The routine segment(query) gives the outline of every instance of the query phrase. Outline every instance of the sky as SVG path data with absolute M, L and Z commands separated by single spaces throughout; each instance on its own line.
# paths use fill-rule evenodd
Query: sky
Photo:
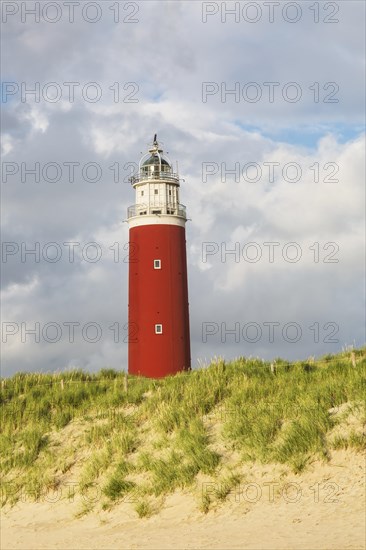
M 2 2 L 2 13 L 2 377 L 25 371 L 52 372 L 77 367 L 94 372 L 106 367 L 127 369 L 128 226 L 126 222 L 127 207 L 134 203 L 134 192 L 128 180 L 155 134 L 181 175 L 181 202 L 187 206 L 188 221 L 186 226 L 192 365 L 193 369 L 219 356 L 228 360 L 241 356 L 295 360 L 337 352 L 348 346 L 358 347 L 365 344 L 364 283 L 365 272 L 364 99 L 365 4 L 361 1 L 315 2 L 224 2 L 168 1 L 104 2 Z

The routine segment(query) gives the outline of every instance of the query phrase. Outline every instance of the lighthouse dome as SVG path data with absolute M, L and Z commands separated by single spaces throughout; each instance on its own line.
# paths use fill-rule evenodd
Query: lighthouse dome
M 149 179 L 164 179 L 169 178 L 169 182 L 174 180 L 174 183 L 180 183 L 177 174 L 173 174 L 172 164 L 170 162 L 168 157 L 164 154 L 162 149 L 157 141 L 157 137 L 155 133 L 152 146 L 151 147 L 146 154 L 141 157 L 139 165 L 139 170 L 137 175 L 132 177 L 131 180 L 132 184 L 134 185 L 142 180 Z
M 142 167 L 143 166 L 160 165 L 160 161 L 161 162 L 161 166 L 166 166 L 170 168 L 170 164 L 169 163 L 166 159 L 161 156 L 160 157 L 156 154 L 152 154 L 151 156 L 142 163 Z

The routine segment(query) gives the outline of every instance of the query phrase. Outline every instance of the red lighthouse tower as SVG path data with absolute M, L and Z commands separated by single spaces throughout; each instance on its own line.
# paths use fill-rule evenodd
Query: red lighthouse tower
M 136 193 L 135 204 L 128 208 L 129 240 L 130 247 L 129 268 L 129 311 L 128 316 L 129 328 L 128 373 L 156 378 L 190 369 L 190 347 L 187 273 L 185 232 L 186 214 L 185 206 L 179 203 L 179 175 L 173 172 L 171 164 L 158 143 L 155 134 L 153 143 L 148 153 L 141 158 L 138 173 L 130 179 Z

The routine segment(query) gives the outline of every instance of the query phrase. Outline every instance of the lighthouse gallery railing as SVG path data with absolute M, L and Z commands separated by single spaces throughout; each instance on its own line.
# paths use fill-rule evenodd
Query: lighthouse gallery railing
M 181 217 L 186 219 L 186 209 L 185 205 L 179 203 L 174 205 L 170 204 L 151 205 L 149 206 L 141 204 L 135 204 L 129 207 L 128 206 L 127 217 L 128 219 L 136 216 L 145 215 L 172 215 Z
M 163 171 L 157 171 L 149 173 L 145 171 L 141 171 L 141 172 L 129 178 L 132 185 L 139 183 L 143 181 L 151 181 L 156 180 L 158 181 L 163 180 L 169 182 L 175 183 L 179 183 L 179 174 Z

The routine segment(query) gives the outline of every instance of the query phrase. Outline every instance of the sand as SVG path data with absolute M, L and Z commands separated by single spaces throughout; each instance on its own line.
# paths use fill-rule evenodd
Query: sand
M 53 502 L 20 502 L 12 508 L 6 507 L 2 509 L 1 528 L 1 546 L 2 550 L 15 549 L 127 549 L 177 550 L 182 549 L 291 549 L 322 550 L 365 549 L 366 528 L 365 517 L 365 458 L 362 454 L 349 451 L 333 451 L 330 463 L 314 462 L 304 473 L 297 475 L 290 472 L 281 475 L 278 466 L 253 465 L 247 473 L 247 482 L 237 486 L 220 507 L 205 514 L 199 511 L 197 497 L 187 492 L 178 492 L 166 498 L 163 508 L 159 513 L 147 519 L 138 518 L 132 504 L 125 502 L 116 506 L 110 511 L 91 512 L 79 518 L 74 516 L 80 509 L 80 501 L 63 498 Z

